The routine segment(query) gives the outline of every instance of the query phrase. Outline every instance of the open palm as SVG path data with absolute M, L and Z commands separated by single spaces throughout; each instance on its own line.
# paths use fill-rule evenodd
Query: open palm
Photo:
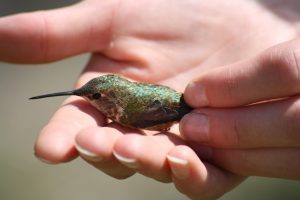
M 123 1 L 117 0 L 102 1 L 98 0 L 86 0 L 75 5 L 65 8 L 50 11 L 42 11 L 12 16 L 0 19 L 0 60 L 23 63 L 40 63 L 53 61 L 84 52 L 92 52 L 91 58 L 77 83 L 77 87 L 81 86 L 93 77 L 106 73 L 117 73 L 137 81 L 153 82 L 168 85 L 182 92 L 189 80 L 210 69 L 251 57 L 269 46 L 296 37 L 296 32 L 291 23 L 293 16 L 279 20 L 279 15 L 285 16 L 284 8 L 278 0 L 274 6 L 267 1 L 212 1 L 206 2 L 194 0 L 181 1 L 177 0 L 142 0 L 138 1 L 130 0 Z M 56 163 L 68 161 L 78 156 L 78 151 L 90 163 L 111 176 L 118 178 L 126 178 L 137 172 L 164 182 L 173 181 L 180 191 L 195 199 L 200 196 L 209 197 L 219 196 L 240 182 L 244 178 L 201 161 L 198 157 L 205 159 L 205 150 L 201 147 L 194 147 L 192 152 L 180 137 L 177 129 L 173 130 L 174 134 L 143 136 L 136 131 L 121 127 L 113 123 L 107 124 L 105 117 L 79 97 L 69 97 L 42 131 L 35 148 L 37 156 L 52 163 Z M 194 175 L 187 180 L 182 181 L 174 178 L 166 161 L 166 155 L 177 145 L 181 145 L 182 152 L 188 152 L 193 159 Z M 275 12 L 278 6 L 282 6 L 282 13 Z M 260 19 L 255 21 L 254 16 Z M 192 186 L 187 186 L 187 181 Z

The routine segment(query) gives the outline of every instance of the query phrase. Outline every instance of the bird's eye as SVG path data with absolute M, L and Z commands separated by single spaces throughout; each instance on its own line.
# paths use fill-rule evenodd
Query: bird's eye
M 98 99 L 102 96 L 101 95 L 100 93 L 96 93 L 92 95 L 92 98 L 97 100 Z

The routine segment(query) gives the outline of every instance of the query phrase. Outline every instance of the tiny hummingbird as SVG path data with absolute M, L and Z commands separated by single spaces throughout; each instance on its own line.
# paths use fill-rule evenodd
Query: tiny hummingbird
M 160 131 L 167 131 L 173 124 L 177 122 L 186 114 L 192 110 L 185 102 L 183 98 L 183 94 L 176 91 L 166 86 L 156 84 L 132 82 L 117 75 L 109 74 L 94 78 L 78 89 L 62 92 L 53 93 L 31 97 L 30 99 L 37 99 L 49 97 L 76 95 L 84 98 L 108 118 L 124 126 L 141 129 Z

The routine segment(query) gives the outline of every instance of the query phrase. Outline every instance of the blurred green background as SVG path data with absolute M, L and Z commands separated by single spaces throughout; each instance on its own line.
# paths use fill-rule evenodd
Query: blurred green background
M 77 76 L 88 59 L 88 55 L 81 55 L 51 64 L 37 65 L 17 65 L 0 62 L 0 89 L 1 93 L 0 116 L 0 200 L 35 200 L 39 199 L 48 200 L 63 200 L 67 199 L 78 200 L 85 199 L 94 200 L 98 199 L 145 200 L 162 199 L 167 200 L 188 199 L 176 191 L 172 184 L 163 184 L 139 175 L 134 176 L 126 180 L 119 181 L 109 177 L 89 166 L 79 159 L 66 164 L 54 165 L 48 165 L 40 162 L 33 156 L 33 148 L 34 142 L 40 130 L 64 98 L 55 98 L 48 101 L 28 101 L 28 97 L 41 93 L 59 90 L 67 90 L 71 88 Z M 272 200 L 287 199 L 300 199 L 300 182 L 276 179 L 252 177 L 246 181 L 233 191 L 225 195 L 221 200 L 250 199 L 268 199 Z M 0 16 L 28 11 L 53 8 L 71 4 L 77 1 L 71 0 L 51 0 L 46 1 L 36 0 L 21 1 L 17 0 L 0 0 Z

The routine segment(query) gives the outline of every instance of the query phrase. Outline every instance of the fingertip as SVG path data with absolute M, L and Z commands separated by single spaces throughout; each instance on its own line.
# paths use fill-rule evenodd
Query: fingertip
M 203 190 L 205 190 L 205 182 L 207 178 L 207 171 L 204 165 L 193 151 L 188 146 L 180 145 L 175 147 L 168 153 L 167 158 L 172 174 L 172 178 L 175 186 L 179 191 L 193 199 L 197 196 L 200 197 Z
M 114 152 L 119 155 L 125 158 L 132 159 L 136 159 L 144 165 L 148 166 L 157 167 L 164 165 L 165 157 L 167 153 L 174 146 L 174 142 L 173 138 L 170 139 L 167 135 L 157 136 L 159 135 L 153 136 L 146 136 L 138 134 L 131 133 L 124 136 L 117 141 L 114 147 Z
M 208 163 L 202 161 L 194 151 L 189 147 L 184 145 L 180 145 L 175 147 L 169 152 L 167 157 L 172 173 L 172 178 L 175 185 L 178 190 L 192 199 L 216 199 L 218 198 L 244 180 L 244 178 L 230 173 L 228 171 L 224 171 Z
M 139 149 L 143 148 L 143 142 L 141 136 L 136 134 L 129 134 L 122 137 L 122 138 L 117 141 L 114 147 L 114 154 L 118 156 L 115 157 L 124 164 L 128 164 L 130 168 L 132 161 L 132 160 L 136 160 L 136 163 L 139 158 Z
M 201 172 L 204 180 L 206 175 L 207 176 L 206 170 L 203 164 L 193 150 L 187 146 L 183 145 L 179 145 L 175 147 L 168 153 L 167 157 L 172 171 L 172 172 L 174 176 L 175 180 L 181 180 L 188 179 L 192 177 L 193 177 L 193 167 L 197 166 L 197 168 L 201 167 L 202 171 Z
M 35 155 L 38 159 L 46 163 L 56 164 L 70 161 L 74 159 L 78 156 L 78 154 L 74 146 L 74 139 L 72 135 L 65 134 L 61 134 L 61 132 L 54 131 L 50 133 L 52 134 L 45 134 L 42 132 L 38 138 L 36 142 L 34 147 Z
M 198 81 L 193 81 L 189 83 L 185 89 L 184 94 L 184 98 L 187 104 L 188 104 L 193 107 L 201 107 L 206 106 L 209 104 L 206 93 L 205 88 L 205 86 Z
M 107 159 L 109 159 L 112 155 L 114 144 L 118 137 L 120 137 L 121 133 L 117 130 L 112 128 L 106 127 L 90 127 L 81 131 L 76 135 L 75 140 L 75 146 L 80 155 L 88 161 L 97 162 Z
M 187 140 L 192 141 L 203 142 L 207 142 L 210 140 L 209 129 L 209 120 L 207 115 L 200 113 L 193 112 L 188 114 L 183 117 L 179 124 L 179 129 L 182 136 Z
M 90 164 L 108 175 L 118 179 L 125 179 L 133 175 L 136 172 L 120 164 L 116 158 L 113 150 L 116 142 L 119 138 L 123 136 L 123 133 L 119 130 L 110 126 L 106 127 L 91 127 L 84 129 L 77 134 L 75 138 L 75 146 L 81 157 L 85 160 Z
M 186 160 L 177 156 L 175 156 L 167 155 L 167 159 L 170 165 L 172 173 L 176 179 L 186 179 L 190 175 L 189 162 Z
M 166 183 L 171 181 L 170 172 L 166 156 L 169 151 L 174 145 L 166 136 L 146 136 L 130 134 L 123 137 L 119 140 L 117 142 L 114 149 L 114 154 L 117 159 L 124 165 L 144 175 L 162 182 Z

